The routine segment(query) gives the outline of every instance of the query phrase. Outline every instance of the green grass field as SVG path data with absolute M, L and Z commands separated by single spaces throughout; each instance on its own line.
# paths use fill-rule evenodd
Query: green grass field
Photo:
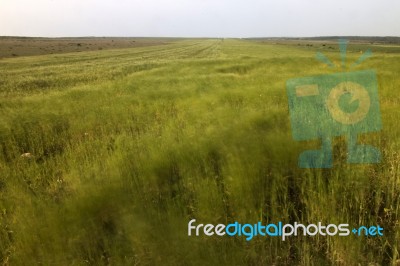
M 377 69 L 383 128 L 381 133 L 365 134 L 361 140 L 381 148 L 383 159 L 379 165 L 350 165 L 346 163 L 346 137 L 334 139 L 334 167 L 330 169 L 300 169 L 297 165 L 298 154 L 305 150 L 319 145 L 319 141 L 297 142 L 292 139 L 286 91 L 286 80 L 290 78 L 338 72 L 315 60 L 315 53 L 321 49 L 336 63 L 341 64 L 338 46 L 328 49 L 319 44 L 313 46 L 265 43 L 234 39 L 196 39 L 177 41 L 168 45 L 0 59 L 0 261 L 5 265 L 398 265 L 400 245 L 399 217 L 400 199 L 400 127 L 397 120 L 400 115 L 399 78 L 400 52 L 389 47 L 357 44 L 349 47 L 348 60 L 353 63 L 360 55 L 360 51 L 371 47 L 375 55 L 354 70 Z M 290 237 L 284 242 L 278 237 L 257 237 L 247 242 L 244 237 L 187 237 L 187 224 L 193 217 L 200 223 L 259 222 L 348 223 L 352 226 L 378 224 L 384 228 L 385 237 L 304 237 Z

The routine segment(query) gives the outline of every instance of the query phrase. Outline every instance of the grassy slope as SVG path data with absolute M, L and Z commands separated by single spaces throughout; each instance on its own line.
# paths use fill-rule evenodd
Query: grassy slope
M 350 166 L 345 163 L 345 138 L 334 141 L 335 167 L 329 170 L 302 170 L 297 168 L 297 156 L 302 150 L 318 146 L 318 142 L 298 143 L 291 139 L 285 84 L 287 78 L 333 72 L 314 59 L 315 49 L 274 45 L 235 40 L 187 40 L 164 46 L 8 59 L 0 60 L 0 172 L 0 250 L 1 260 L 12 265 L 30 265 L 40 262 L 46 265 L 157 264 L 161 265 L 310 264 L 318 265 L 340 263 L 348 265 L 371 262 L 386 264 L 398 260 L 399 156 L 399 128 L 396 118 L 400 115 L 396 75 L 400 69 L 399 54 L 378 53 L 358 68 L 377 68 L 378 74 L 384 130 L 381 134 L 366 136 L 365 140 L 382 148 L 384 159 L 382 164 L 367 166 Z M 254 222 L 347 222 L 353 225 L 378 223 L 385 228 L 385 238 L 296 237 L 283 242 L 279 239 L 257 237 L 248 243 L 243 238 L 187 237 L 187 222 L 194 217 L 201 223 Z M 325 53 L 339 63 L 337 50 Z M 19 158 L 23 152 L 33 153 L 33 158 Z M 354 60 L 360 53 L 350 53 L 350 60 Z

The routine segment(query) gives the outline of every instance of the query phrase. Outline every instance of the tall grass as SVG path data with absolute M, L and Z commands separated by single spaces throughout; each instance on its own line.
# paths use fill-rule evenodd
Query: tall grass
M 360 68 L 377 68 L 384 130 L 378 134 L 367 134 L 363 140 L 380 148 L 383 154 L 382 164 L 373 165 L 346 165 L 346 138 L 334 139 L 334 168 L 326 170 L 297 168 L 297 158 L 300 152 L 319 145 L 318 140 L 298 144 L 291 137 L 285 85 L 287 78 L 334 72 L 314 60 L 315 49 L 284 45 L 262 44 L 237 40 L 187 40 L 165 46 L 0 60 L 0 214 L 0 259 L 4 265 L 294 265 L 344 265 L 371 264 L 393 265 L 399 261 L 399 142 L 397 76 L 400 67 L 399 54 L 379 52 Z M 385 236 L 381 238 L 363 237 L 295 237 L 283 242 L 277 238 L 256 237 L 248 243 L 244 238 L 187 237 L 187 222 L 193 218 L 202 223 L 255 222 L 320 222 L 379 225 L 385 228 Z M 350 60 L 357 59 L 359 46 L 356 53 L 350 49 Z M 340 62 L 339 54 L 333 51 L 327 54 Z M 24 153 L 31 153 L 31 157 L 19 157 Z

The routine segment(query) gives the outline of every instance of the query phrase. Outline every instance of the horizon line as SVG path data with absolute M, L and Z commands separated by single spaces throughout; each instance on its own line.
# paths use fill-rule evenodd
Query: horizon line
M 22 35 L 0 35 L 0 38 L 55 38 L 53 39 L 62 38 L 176 38 L 189 39 L 187 38 L 194 39 L 205 39 L 203 38 L 212 39 L 269 39 L 267 38 L 274 39 L 296 39 L 319 38 L 400 38 L 400 36 L 390 35 L 331 35 L 309 36 L 249 36 L 245 37 L 229 36 L 121 36 L 105 35 L 103 36 L 97 35 L 90 36 L 92 35 L 70 36 L 44 36 Z

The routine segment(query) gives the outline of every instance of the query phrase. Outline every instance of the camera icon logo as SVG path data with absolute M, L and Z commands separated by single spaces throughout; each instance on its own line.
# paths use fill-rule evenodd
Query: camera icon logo
M 380 150 L 372 146 L 357 144 L 357 136 L 360 134 L 381 131 L 382 125 L 379 103 L 377 80 L 375 70 L 363 70 L 365 71 L 344 72 L 332 74 L 291 79 L 286 82 L 290 117 L 293 138 L 298 141 L 321 139 L 321 149 L 304 151 L 299 156 L 298 165 L 302 168 L 331 168 L 333 164 L 332 137 L 347 136 L 347 144 L 348 150 L 347 163 L 379 163 L 381 158 Z M 347 42 L 341 40 L 340 45 L 342 56 L 342 64 L 345 59 L 345 53 Z M 331 64 L 329 60 L 320 53 L 317 57 L 326 63 Z M 372 54 L 368 52 L 355 63 L 360 63 Z

